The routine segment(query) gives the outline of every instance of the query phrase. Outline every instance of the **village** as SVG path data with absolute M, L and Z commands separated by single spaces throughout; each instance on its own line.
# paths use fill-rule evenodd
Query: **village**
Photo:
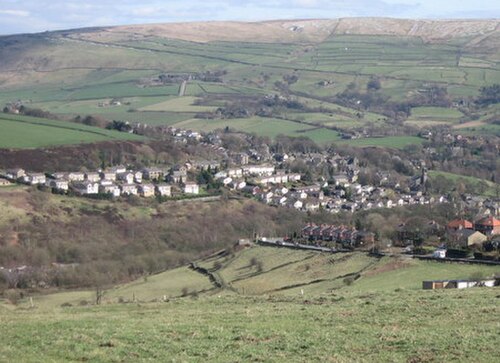
M 361 180 L 364 169 L 357 157 L 326 151 L 272 152 L 267 144 L 258 144 L 241 151 L 235 151 L 224 147 L 220 132 L 203 133 L 170 127 L 160 127 L 153 130 L 170 136 L 174 143 L 199 145 L 212 151 L 215 156 L 209 160 L 197 158 L 170 166 L 158 165 L 137 168 L 133 166 L 116 165 L 101 169 L 66 172 L 55 171 L 31 172 L 20 168 L 0 171 L 0 186 L 12 183 L 20 183 L 47 188 L 57 193 L 68 193 L 81 196 L 97 196 L 115 198 L 129 196 L 171 198 L 190 198 L 198 196 L 220 195 L 222 190 L 240 197 L 252 198 L 271 206 L 290 208 L 306 212 L 326 211 L 332 214 L 416 205 L 430 205 L 449 203 L 448 196 L 428 193 L 427 186 L 429 177 L 425 163 L 420 160 L 406 160 L 420 174 L 404 179 L 396 178 L 390 172 L 380 171 L 376 173 L 376 183 Z M 464 195 L 462 203 L 466 209 L 481 209 L 484 215 L 499 215 L 499 200 L 472 195 Z M 144 132 L 145 125 L 133 124 L 131 130 Z M 294 171 L 296 165 L 306 166 L 309 171 L 305 172 Z M 325 169 L 329 169 L 330 177 L 326 178 L 319 172 Z

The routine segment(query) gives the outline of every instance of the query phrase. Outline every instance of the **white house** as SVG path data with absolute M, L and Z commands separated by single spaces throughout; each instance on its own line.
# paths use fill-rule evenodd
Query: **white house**
M 28 183 L 32 185 L 45 184 L 46 182 L 46 177 L 44 174 L 40 173 L 31 173 L 27 175 L 26 179 Z
M 120 188 L 116 185 L 112 183 L 110 184 L 107 183 L 103 184 L 101 183 L 100 187 L 99 188 L 100 193 L 113 195 L 113 197 L 119 197 L 121 194 Z
M 131 183 L 126 183 L 128 184 L 121 185 L 121 194 L 130 195 L 137 195 L 138 193 L 137 187 L 136 185 Z
M 129 172 L 124 172 L 122 173 L 118 173 L 117 176 L 118 180 L 120 180 L 124 182 L 126 184 L 132 184 L 134 183 L 134 179 L 135 177 L 133 173 Z
M 239 177 L 243 175 L 243 170 L 240 168 L 234 168 L 232 169 L 228 169 L 227 172 L 227 176 L 232 177 Z
M 157 185 L 156 186 L 156 190 L 158 194 L 158 195 L 168 197 L 170 197 L 172 193 L 171 194 L 171 189 L 172 189 L 171 185 L 165 184 L 159 184 Z
M 243 168 L 243 173 L 245 174 L 266 175 L 272 175 L 275 171 L 275 167 L 270 165 L 248 165 L 244 167 Z
M 103 180 L 107 180 L 114 181 L 116 180 L 116 173 L 113 171 L 103 171 L 99 173 L 101 174 L 100 175 Z
M 45 182 L 48 187 L 53 188 L 57 190 L 67 191 L 69 188 L 69 184 L 67 180 L 63 179 L 49 179 Z
M 85 179 L 91 182 L 99 182 L 101 178 L 100 177 L 99 173 L 95 172 L 88 172 L 86 173 L 85 174 Z
M 184 182 L 184 187 L 183 192 L 186 194 L 199 194 L 199 186 L 197 183 L 193 182 L 186 182 L 185 184 Z
M 85 179 L 85 174 L 82 172 L 69 172 L 66 177 L 69 181 L 74 182 L 84 181 Z
M 136 172 L 132 172 L 134 176 L 134 181 L 137 183 L 142 183 L 143 173 L 140 171 L 134 171 Z
M 98 194 L 99 192 L 99 185 L 100 184 L 87 181 L 82 181 L 84 182 L 77 182 L 72 185 L 73 189 L 79 194 L 83 195 L 94 194 Z

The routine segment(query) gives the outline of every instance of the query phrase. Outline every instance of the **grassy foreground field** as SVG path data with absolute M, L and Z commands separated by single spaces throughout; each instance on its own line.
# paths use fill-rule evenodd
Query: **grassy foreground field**
M 216 296 L 193 299 L 187 298 L 161 303 L 56 308 L 48 311 L 30 310 L 11 311 L 0 307 L 0 330 L 3 340 L 0 350 L 0 361 L 37 362 L 41 361 L 60 362 L 90 361 L 95 362 L 139 362 L 152 361 L 175 362 L 252 362 L 316 362 L 320 361 L 337 362 L 493 362 L 500 353 L 498 342 L 499 321 L 493 317 L 499 316 L 498 289 L 469 289 L 471 290 L 415 291 L 407 290 L 357 294 L 328 294 L 319 298 L 308 298 Z
M 136 135 L 103 129 L 74 123 L 22 116 L 12 115 L 4 115 L 0 114 L 0 125 L 1 129 L 0 138 L 0 148 L 34 148 L 61 145 L 84 143 L 89 143 L 110 140 L 140 140 L 144 138 Z
M 473 274 L 491 275 L 500 272 L 498 267 L 435 263 L 385 257 L 381 259 L 357 253 L 331 255 L 285 249 L 255 247 L 231 254 L 220 254 L 198 261 L 198 265 L 212 272 L 223 288 L 216 288 L 206 276 L 185 267 L 168 271 L 105 291 L 102 306 L 92 305 L 93 291 L 75 291 L 35 297 L 32 309 L 27 299 L 17 306 L 5 303 L 0 306 L 0 332 L 4 340 L 0 350 L 0 361 L 37 362 L 41 360 L 55 362 L 92 361 L 99 362 L 187 361 L 242 362 L 302 362 L 306 361 L 357 362 L 448 362 L 492 362 L 500 353 L 498 342 L 499 320 L 494 318 L 500 313 L 498 288 L 421 291 L 421 281 L 427 279 L 468 277 Z M 348 284 L 344 281 L 346 277 L 359 276 Z

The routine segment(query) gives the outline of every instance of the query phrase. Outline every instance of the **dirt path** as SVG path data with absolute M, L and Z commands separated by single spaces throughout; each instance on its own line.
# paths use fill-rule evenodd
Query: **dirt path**
M 456 125 L 453 126 L 453 129 L 460 129 L 472 127 L 476 127 L 485 125 L 486 124 L 482 121 L 471 121 L 469 122 L 468 122 Z

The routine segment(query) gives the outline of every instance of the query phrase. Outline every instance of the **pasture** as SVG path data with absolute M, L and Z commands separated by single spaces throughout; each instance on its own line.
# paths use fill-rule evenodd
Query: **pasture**
M 106 130 L 94 127 L 62 121 L 57 121 L 24 116 L 10 115 L 4 115 L 0 114 L 0 123 L 1 127 L 0 142 L 0 148 L 33 148 L 72 144 L 89 143 L 111 140 L 144 140 L 141 136 L 116 131 Z
M 92 305 L 93 291 L 76 291 L 34 297 L 34 308 L 30 307 L 27 299 L 17 306 L 6 303 L 0 305 L 0 332 L 4 338 L 0 351 L 0 361 L 38 362 L 42 358 L 52 362 L 84 361 L 239 361 L 294 362 L 331 360 L 345 362 L 398 361 L 419 361 L 423 360 L 491 362 L 500 352 L 497 342 L 498 321 L 492 317 L 499 315 L 498 288 L 474 288 L 463 290 L 421 290 L 422 279 L 466 278 L 474 274 L 490 275 L 499 272 L 496 267 L 436 263 L 385 257 L 381 259 L 357 253 L 335 255 L 266 247 L 256 247 L 226 255 L 217 255 L 197 262 L 212 271 L 224 285 L 224 289 L 214 289 L 207 277 L 184 267 L 172 270 L 105 291 L 103 305 Z M 358 276 L 348 285 L 345 277 Z
M 278 135 L 282 134 L 294 137 L 305 136 L 310 138 L 317 143 L 322 144 L 333 142 L 339 139 L 338 133 L 334 130 L 319 128 L 315 128 L 308 125 L 292 121 L 274 118 L 252 117 L 251 118 L 229 119 L 207 120 L 209 119 L 193 119 L 184 121 L 174 124 L 174 126 L 186 129 L 190 129 L 200 131 L 209 131 L 228 128 L 233 131 L 252 133 L 261 136 L 267 136 L 273 138 Z
M 349 140 L 341 140 L 337 142 L 341 143 L 348 144 L 355 147 L 384 147 L 389 148 L 402 149 L 407 146 L 414 144 L 422 144 L 424 141 L 424 139 L 418 137 L 410 136 L 388 136 L 386 137 L 380 137 L 364 138 Z
M 465 117 L 463 113 L 458 110 L 452 108 L 434 107 L 416 107 L 411 109 L 411 115 L 405 123 L 408 124 L 419 127 L 425 127 L 437 125 L 442 124 L 447 124 L 452 125 L 458 123 L 461 119 Z

